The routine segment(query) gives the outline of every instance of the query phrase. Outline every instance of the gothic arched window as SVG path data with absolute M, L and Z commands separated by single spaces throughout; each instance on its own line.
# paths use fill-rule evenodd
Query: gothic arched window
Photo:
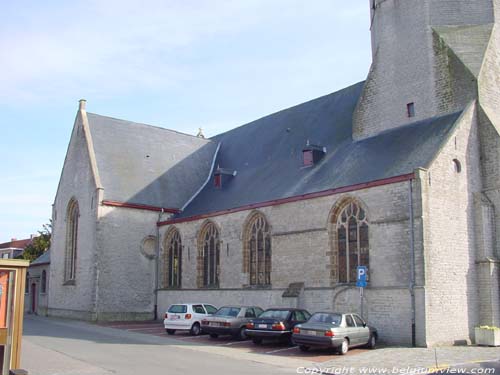
M 220 243 L 219 232 L 214 223 L 208 222 L 203 227 L 200 233 L 198 240 L 198 287 L 219 287 L 220 260 Z
M 180 234 L 178 230 L 174 228 L 168 235 L 166 239 L 165 244 L 164 265 L 165 273 L 164 286 L 168 288 L 181 288 L 182 272 L 182 244 Z
M 354 200 L 349 200 L 348 203 L 342 206 L 339 213 L 336 218 L 335 228 L 337 255 L 337 270 L 338 282 L 343 283 L 351 283 L 356 281 L 357 277 L 357 266 L 369 266 L 369 243 L 368 230 L 369 228 L 365 210 Z
M 265 217 L 260 213 L 255 213 L 249 219 L 244 229 L 244 249 L 243 262 L 244 272 L 249 274 L 249 285 L 271 285 L 271 261 L 272 257 L 271 234 L 269 225 Z
M 76 276 L 77 245 L 78 243 L 78 231 L 79 209 L 78 204 L 76 200 L 71 200 L 68 205 L 67 214 L 66 248 L 65 257 L 65 274 L 64 281 L 74 281 Z

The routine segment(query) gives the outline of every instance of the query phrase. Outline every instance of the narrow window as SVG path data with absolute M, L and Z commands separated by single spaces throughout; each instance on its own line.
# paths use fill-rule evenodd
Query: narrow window
M 166 262 L 166 287 L 171 288 L 181 288 L 182 272 L 182 244 L 180 234 L 176 228 L 169 236 L 167 239 L 165 260 Z
M 457 173 L 461 173 L 462 168 L 461 165 L 460 161 L 457 159 L 453 159 L 454 167 L 455 172 Z
M 29 294 L 29 285 L 30 275 L 28 271 L 26 274 L 25 292 L 25 294 Z
M 79 211 L 78 204 L 75 200 L 71 200 L 68 206 L 67 217 L 66 249 L 65 266 L 65 278 L 64 278 L 66 282 L 75 280 L 76 274 L 77 247 L 78 243 L 78 229 Z
M 271 246 L 271 235 L 269 226 L 265 218 L 262 214 L 256 214 L 248 223 L 245 232 L 244 246 L 246 254 L 244 257 L 248 263 L 244 270 L 249 273 L 249 285 L 271 285 L 271 255 L 272 251 Z
M 407 104 L 407 116 L 411 118 L 411 117 L 415 117 L 415 106 L 413 102 Z
M 46 293 L 47 287 L 47 278 L 46 271 L 44 270 L 42 271 L 41 280 L 41 293 Z
M 357 266 L 369 266 L 369 253 L 368 224 L 365 211 L 355 202 L 349 202 L 343 209 L 338 216 L 336 224 L 337 244 L 337 254 L 338 282 L 343 283 L 351 283 L 356 281 L 357 275 Z

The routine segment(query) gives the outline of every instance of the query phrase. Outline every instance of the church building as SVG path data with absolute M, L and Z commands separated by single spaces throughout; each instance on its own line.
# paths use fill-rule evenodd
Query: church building
M 47 315 L 89 320 L 144 320 L 160 318 L 171 303 L 203 301 L 218 306 L 230 304 L 249 304 L 263 307 L 290 306 L 315 311 L 357 312 L 378 329 L 380 339 L 390 344 L 426 346 L 474 342 L 474 326 L 500 324 L 500 166 L 500 0 L 371 0 L 372 65 L 365 81 L 273 114 L 208 139 L 158 127 L 87 113 L 85 100 L 80 101 L 53 208 L 53 229 Z M 358 266 L 367 266 L 368 280 L 362 295 L 356 284 Z

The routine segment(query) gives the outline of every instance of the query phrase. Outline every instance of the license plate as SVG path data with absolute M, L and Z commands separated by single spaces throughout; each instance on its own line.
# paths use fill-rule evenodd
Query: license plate
M 180 318 L 180 316 L 178 315 L 172 315 L 171 318 L 172 320 L 176 320 Z
M 267 324 L 258 324 L 258 328 L 268 329 L 267 328 Z
M 301 333 L 305 335 L 310 335 L 315 336 L 317 335 L 317 331 L 311 330 L 301 330 Z
M 220 323 L 218 322 L 210 322 L 209 325 L 212 326 L 220 326 Z

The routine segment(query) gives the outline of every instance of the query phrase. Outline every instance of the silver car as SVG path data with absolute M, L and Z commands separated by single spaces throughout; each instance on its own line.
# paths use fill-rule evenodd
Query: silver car
M 255 306 L 223 306 L 215 314 L 202 320 L 201 323 L 201 328 L 204 333 L 208 333 L 212 338 L 216 338 L 220 335 L 231 335 L 236 338 L 242 340 L 247 338 L 246 331 L 246 325 L 250 320 L 255 318 L 263 312 L 262 308 Z
M 363 319 L 357 314 L 351 313 L 344 314 L 328 312 L 319 312 L 312 315 L 308 321 L 295 327 L 293 331 L 292 340 L 302 351 L 306 351 L 313 347 L 328 347 L 336 349 L 341 355 L 346 354 L 351 347 L 364 346 L 374 349 L 378 338 L 377 330 L 367 325 Z

